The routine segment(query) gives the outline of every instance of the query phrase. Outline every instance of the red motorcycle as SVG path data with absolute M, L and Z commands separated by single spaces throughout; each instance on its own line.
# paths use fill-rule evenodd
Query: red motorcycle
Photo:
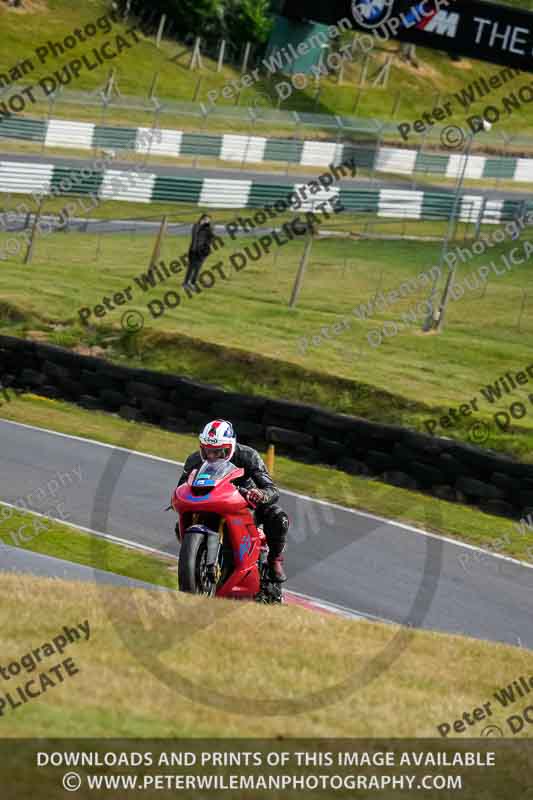
M 179 516 L 178 533 L 180 544 L 178 567 L 178 582 L 180 591 L 214 597 L 254 600 L 267 603 L 282 603 L 282 592 L 279 586 L 268 579 L 267 561 L 268 549 L 265 535 L 261 527 L 256 526 L 253 511 L 255 507 L 247 498 L 248 490 L 235 486 L 234 481 L 244 475 L 244 470 L 227 461 L 204 462 L 200 468 L 191 473 L 186 484 L 177 487 L 170 503 Z

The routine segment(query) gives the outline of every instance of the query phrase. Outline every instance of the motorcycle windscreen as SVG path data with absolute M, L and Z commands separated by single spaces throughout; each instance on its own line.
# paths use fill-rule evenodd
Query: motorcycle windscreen
M 199 469 L 193 483 L 193 487 L 214 487 L 225 477 L 236 469 L 235 465 L 231 462 L 226 460 L 218 460 L 211 462 L 205 461 Z

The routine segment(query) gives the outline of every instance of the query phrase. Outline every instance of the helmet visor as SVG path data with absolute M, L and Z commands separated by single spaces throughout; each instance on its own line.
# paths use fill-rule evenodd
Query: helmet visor
M 201 445 L 200 448 L 201 454 L 203 459 L 209 461 L 222 460 L 229 459 L 231 454 L 231 445 Z

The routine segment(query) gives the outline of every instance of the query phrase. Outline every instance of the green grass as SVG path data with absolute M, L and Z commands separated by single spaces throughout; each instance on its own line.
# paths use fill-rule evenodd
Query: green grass
M 274 475 L 277 484 L 287 489 L 410 524 L 484 548 L 491 547 L 498 551 L 522 560 L 529 560 L 533 537 L 533 533 L 519 534 L 511 521 L 486 514 L 472 507 L 449 503 L 436 498 L 340 472 L 332 468 L 316 465 L 312 466 L 276 456 Z M 197 437 L 192 435 L 171 433 L 147 424 L 131 423 L 106 412 L 90 412 L 71 404 L 25 394 L 13 402 L 3 405 L 0 411 L 2 418 L 123 447 L 177 461 L 182 461 L 197 448 Z M 235 423 L 238 432 L 238 419 Z
M 379 290 L 388 291 L 438 263 L 439 244 L 419 241 L 318 240 L 315 244 L 297 307 L 291 311 L 287 305 L 304 244 L 295 241 L 272 255 L 237 272 L 228 267 L 229 280 L 217 282 L 216 289 L 182 301 L 179 307 L 153 319 L 146 303 L 162 299 L 167 291 L 180 289 L 176 277 L 145 294 L 134 283 L 134 276 L 145 270 L 152 252 L 153 239 L 142 234 L 96 237 L 80 234 L 59 234 L 38 240 L 32 267 L 22 267 L 18 261 L 4 261 L 0 277 L 3 317 L 19 335 L 37 329 L 42 336 L 65 346 L 102 344 L 111 358 L 127 357 L 134 363 L 209 380 L 216 374 L 218 383 L 229 389 L 298 399 L 371 419 L 390 422 L 399 421 L 421 430 L 425 421 L 480 396 L 480 388 L 497 380 L 505 371 L 520 371 L 532 362 L 533 312 L 528 263 L 490 281 L 484 295 L 480 289 L 451 304 L 442 335 L 422 335 L 422 318 L 375 349 L 365 337 L 387 322 L 399 321 L 409 307 L 427 298 L 428 290 L 423 288 L 368 321 L 359 321 L 350 310 L 372 299 Z M 529 461 L 533 459 L 533 410 L 503 434 L 493 423 L 493 414 L 516 400 L 526 402 L 531 389 L 526 386 L 501 403 L 491 406 L 481 398 L 477 419 L 491 425 L 487 446 Z M 119 326 L 122 308 L 110 312 L 88 328 L 79 323 L 78 308 L 91 306 L 131 285 L 134 303 L 124 308 L 143 312 L 146 326 L 141 336 L 125 337 Z M 168 263 L 187 248 L 186 240 L 167 237 L 160 256 Z M 228 243 L 206 263 L 208 267 L 250 241 Z M 472 417 L 456 428 L 437 431 L 442 434 L 467 439 Z M 460 281 L 484 260 L 480 256 L 457 270 Z M 340 335 L 333 335 L 331 326 L 348 317 L 352 326 Z M 359 398 L 358 385 L 370 387 L 370 398 Z M 489 258 L 496 258 L 504 246 L 492 248 Z M 27 292 L 28 271 L 32 279 L 32 295 Z M 216 367 L 220 358 L 228 365 L 222 371 Z M 216 314 L 209 304 L 216 295 Z M 330 338 L 320 334 L 325 325 Z
M 387 89 L 365 88 L 357 108 L 358 117 L 371 117 L 397 122 L 414 120 L 424 111 L 430 111 L 439 97 L 441 102 L 470 82 L 498 71 L 499 67 L 472 60 L 454 62 L 440 52 L 417 48 L 421 67 L 417 69 L 396 59 Z M 220 89 L 240 73 L 227 65 L 217 74 L 215 61 L 205 57 L 203 73 L 192 73 L 187 67 L 187 54 L 175 61 L 176 43 L 165 40 L 158 51 L 152 37 L 124 52 L 111 63 L 117 70 L 118 85 L 122 94 L 147 97 L 154 75 L 158 73 L 157 94 L 162 101 L 192 100 L 198 80 L 202 80 L 197 100 L 206 101 L 209 90 Z M 50 38 L 61 40 L 74 28 L 104 13 L 108 5 L 102 0 L 75 9 L 65 0 L 51 0 L 28 13 L 21 14 L 1 8 L 5 55 L 0 56 L 0 72 L 8 69 L 14 64 L 13 53 L 32 55 L 36 46 Z M 298 110 L 334 114 L 353 113 L 362 65 L 361 60 L 346 66 L 343 83 L 339 84 L 337 74 L 323 81 L 319 98 L 313 80 L 305 92 L 296 91 L 282 106 L 282 110 Z M 105 112 L 82 103 L 75 113 L 76 118 L 108 123 L 146 124 L 153 114 L 110 106 Z M 513 135 L 529 132 L 531 126 L 533 111 L 525 106 L 508 119 L 502 119 L 484 141 L 501 149 L 503 145 L 502 131 L 511 131 Z M 277 97 L 274 86 L 283 76 L 265 79 L 241 93 L 240 106 L 256 103 L 265 105 L 265 94 L 275 101 Z M 70 90 L 91 90 L 104 87 L 110 66 L 106 63 L 93 71 L 84 70 L 70 86 Z M 24 77 L 34 81 L 59 68 L 74 56 L 77 51 L 68 51 L 67 55 L 41 65 L 35 60 L 35 70 Z M 257 135 L 290 134 L 295 127 L 269 120 L 255 125 Z M 210 118 L 206 130 L 227 132 L 251 127 L 242 121 Z M 166 126 L 189 130 L 199 130 L 200 119 L 180 114 L 177 120 L 162 114 Z M 369 76 L 373 76 L 389 54 L 398 47 L 397 42 L 374 48 Z M 72 118 L 74 106 L 59 99 L 53 106 L 53 116 Z M 446 121 L 463 124 L 467 115 L 455 101 L 453 117 Z M 27 112 L 47 114 L 50 109 L 46 103 L 39 102 Z M 513 87 L 509 86 L 492 94 L 490 100 L 495 103 Z M 486 98 L 470 107 L 468 115 L 476 113 L 486 105 Z M 109 34 L 101 34 L 90 46 L 114 37 L 115 29 Z M 221 99 L 219 108 L 235 106 L 236 99 Z M 324 129 L 311 135 L 331 136 L 331 130 Z M 527 77 L 514 82 L 517 86 L 527 81 Z M 419 144 L 419 136 L 411 141 Z M 393 106 L 397 109 L 392 121 Z M 124 30 L 120 24 L 115 31 Z M 360 139 L 362 134 L 351 134 Z
M 139 580 L 171 588 L 176 588 L 176 575 L 172 570 L 175 566 L 175 559 L 161 557 L 140 552 L 138 550 L 95 537 L 49 518 L 43 518 L 5 506 L 0 502 L 0 540 L 3 544 L 62 559 L 97 569 L 101 569 Z

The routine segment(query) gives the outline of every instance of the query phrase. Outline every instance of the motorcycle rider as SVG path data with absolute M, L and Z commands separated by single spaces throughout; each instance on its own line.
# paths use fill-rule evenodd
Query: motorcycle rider
M 188 255 L 189 263 L 188 268 L 183 286 L 185 288 L 194 288 L 202 265 L 210 254 L 214 239 L 216 238 L 212 227 L 211 218 L 204 213 L 193 226 L 191 238 L 191 242 Z
M 221 459 L 230 461 L 237 467 L 243 468 L 245 472 L 243 477 L 235 480 L 235 485 L 247 490 L 247 497 L 256 507 L 255 516 L 257 524 L 262 524 L 269 548 L 268 563 L 270 581 L 281 583 L 287 580 L 283 565 L 283 554 L 286 548 L 289 520 L 285 512 L 277 503 L 279 492 L 258 452 L 251 447 L 238 444 L 232 424 L 225 420 L 214 420 L 205 426 L 199 436 L 200 448 L 187 458 L 178 486 L 186 482 L 191 472 L 199 468 L 204 461 L 212 461 Z

